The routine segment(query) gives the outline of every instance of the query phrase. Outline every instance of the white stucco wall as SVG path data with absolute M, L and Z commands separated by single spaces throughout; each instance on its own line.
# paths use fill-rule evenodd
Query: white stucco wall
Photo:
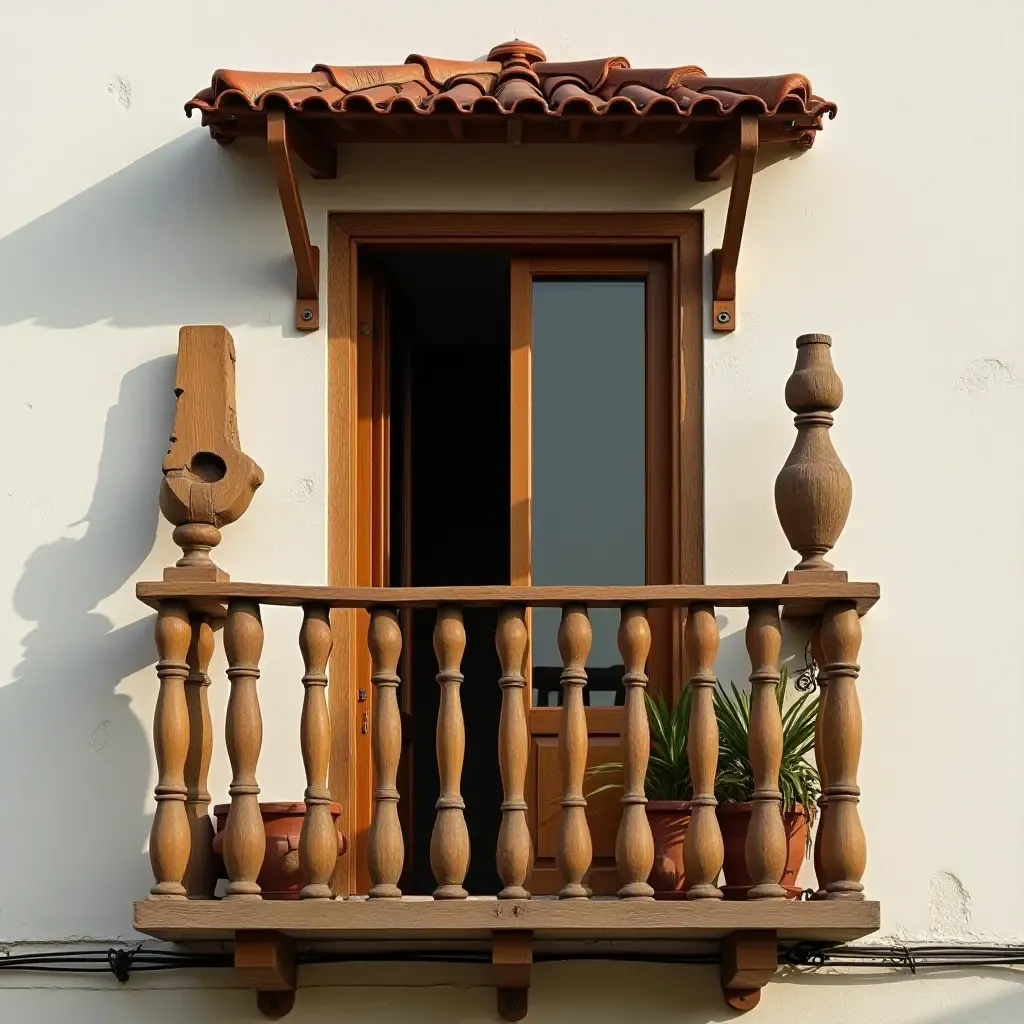
M 740 331 L 705 343 L 708 581 L 776 581 L 793 560 L 773 512 L 772 483 L 794 436 L 781 395 L 799 332 L 828 331 L 847 394 L 832 436 L 855 484 L 854 508 L 835 558 L 854 578 L 880 580 L 884 598 L 865 622 L 861 686 L 865 723 L 862 813 L 869 841 L 868 894 L 883 901 L 883 936 L 1024 942 L 1024 673 L 1021 669 L 1024 362 L 1021 333 L 1020 173 L 1021 7 L 1020 0 L 823 2 L 797 9 L 727 0 L 647 4 L 520 1 L 512 8 L 386 0 L 374 5 L 301 0 L 140 5 L 114 0 L 20 4 L 0 3 L 3 187 L 0 194 L 0 419 L 6 452 L 0 508 L 0 943 L 130 938 L 131 905 L 150 885 L 146 850 L 155 777 L 149 732 L 155 695 L 150 617 L 134 597 L 134 581 L 155 578 L 177 554 L 154 503 L 170 420 L 176 331 L 182 323 L 225 323 L 238 346 L 238 412 L 244 448 L 265 468 L 266 482 L 243 521 L 226 531 L 219 558 L 235 579 L 325 583 L 325 335 L 293 331 L 293 271 L 270 169 L 256 145 L 220 149 L 180 108 L 216 66 L 307 70 L 313 63 L 391 63 L 411 52 L 475 58 L 513 34 L 540 43 L 552 59 L 624 53 L 638 66 L 696 62 L 719 75 L 802 71 L 842 109 L 809 154 L 761 169 L 754 183 L 740 269 Z M 708 250 L 720 240 L 727 194 L 692 184 L 685 149 L 546 149 L 543 167 L 530 147 L 419 147 L 411 161 L 394 145 L 343 153 L 337 182 L 303 183 L 314 241 L 324 246 L 327 209 L 705 209 Z M 968 972 L 940 978 L 785 978 L 770 988 L 757 1015 L 768 1022 L 1009 1022 L 1024 1019 L 1024 989 L 1004 973 Z M 115 981 L 0 974 L 0 1018 L 13 1021 L 257 1020 L 252 996 L 209 974 Z M 710 969 L 573 964 L 538 967 L 529 1020 L 619 1020 L 639 1008 L 653 1021 L 729 1020 Z M 310 970 L 291 1020 L 491 1020 L 495 1011 L 480 968 L 347 968 Z M 259 773 L 265 799 L 295 798 L 303 783 L 297 738 L 300 669 L 294 615 L 267 613 L 262 696 L 266 732 Z M 742 616 L 729 615 L 718 674 L 742 677 Z M 219 742 L 210 787 L 222 799 L 230 772 Z M 213 702 L 220 731 L 226 686 L 214 686 Z

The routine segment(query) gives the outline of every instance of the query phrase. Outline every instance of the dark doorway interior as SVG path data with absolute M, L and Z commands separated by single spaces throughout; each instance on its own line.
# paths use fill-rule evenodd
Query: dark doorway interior
M 406 251 L 375 254 L 391 298 L 392 394 L 391 583 L 418 586 L 508 584 L 510 562 L 510 358 L 510 264 L 507 256 L 487 251 Z M 497 612 L 491 609 L 465 609 L 464 618 L 467 638 L 461 694 L 466 730 L 466 753 L 462 781 L 471 845 L 471 863 L 465 886 L 473 894 L 494 894 L 501 888 L 494 862 L 502 796 L 497 756 L 500 668 L 494 646 Z M 408 893 L 428 894 L 436 887 L 429 861 L 430 837 L 439 789 L 435 739 L 439 694 L 432 640 L 434 612 L 418 611 L 413 615 L 411 653 L 402 705 L 412 715 L 411 786 L 412 835 L 403 885 Z M 403 505 L 412 516 L 406 578 L 402 581 Z

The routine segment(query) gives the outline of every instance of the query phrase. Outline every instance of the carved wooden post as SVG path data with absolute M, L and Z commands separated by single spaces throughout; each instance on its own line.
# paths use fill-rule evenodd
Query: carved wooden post
M 689 608 L 684 634 L 687 662 L 691 667 L 691 714 L 688 737 L 688 757 L 693 787 L 691 821 L 684 838 L 684 862 L 687 884 L 686 899 L 719 899 L 723 896 L 716 884 L 724 860 L 724 845 L 715 810 L 717 803 L 714 793 L 718 756 L 719 736 L 713 701 L 716 679 L 713 668 L 719 645 L 719 634 L 713 605 L 695 604 Z
M 645 780 L 650 752 L 650 739 L 645 697 L 648 678 L 644 670 L 651 646 L 651 632 L 645 608 L 633 606 L 622 608 L 618 639 L 618 646 L 623 659 L 625 698 L 625 727 L 623 737 L 623 778 L 624 790 L 621 802 L 623 809 L 616 840 L 616 862 L 623 884 L 617 895 L 624 899 L 653 899 L 653 888 L 646 882 L 655 861 L 653 837 L 646 813 Z
M 796 366 L 786 385 L 786 403 L 796 416 L 797 437 L 789 456 L 775 483 L 775 501 L 780 522 L 792 547 L 801 554 L 801 561 L 786 577 L 786 582 L 812 579 L 805 573 L 812 572 L 820 579 L 846 580 L 846 572 L 837 572 L 824 556 L 835 544 L 846 522 L 852 499 L 852 485 L 849 475 L 834 450 L 829 433 L 833 420 L 832 413 L 840 406 L 843 396 L 842 382 L 833 367 L 830 353 L 831 337 L 820 334 L 809 334 L 798 337 Z
M 499 619 L 496 635 L 496 645 L 502 672 L 499 682 L 502 692 L 502 700 L 499 727 L 499 763 L 503 787 L 502 818 L 498 837 L 496 857 L 497 870 L 504 886 L 499 894 L 498 899 L 530 898 L 525 886 L 533 858 L 532 843 L 526 817 L 527 805 L 524 794 L 529 748 L 529 737 L 523 695 L 526 681 L 523 672 L 528 636 L 523 608 L 511 607 L 504 610 Z
M 821 792 L 818 801 L 819 813 L 814 844 L 813 859 L 817 889 L 812 899 L 823 899 L 826 895 L 825 888 L 827 883 L 822 858 L 826 822 L 824 812 L 827 801 L 826 795 L 828 783 L 824 751 L 824 720 L 828 696 L 828 682 L 824 655 L 821 643 L 821 622 L 819 619 L 815 624 L 811 640 L 813 659 L 817 666 L 818 705 L 815 723 L 815 761 L 819 776 Z
M 745 638 L 751 665 L 751 705 L 748 750 L 754 776 L 753 809 L 746 837 L 745 860 L 752 886 L 747 899 L 785 899 L 786 891 L 780 884 L 787 858 L 788 844 L 781 813 L 782 795 L 778 788 L 783 744 L 782 722 L 775 691 L 780 677 L 778 664 L 781 645 L 781 631 L 778 607 L 772 604 L 756 604 L 750 608 Z
M 229 577 L 212 562 L 209 551 L 221 541 L 220 527 L 236 520 L 244 513 L 265 476 L 259 466 L 240 449 L 235 408 L 235 348 L 230 334 L 223 326 L 185 326 L 180 329 L 175 391 L 178 397 L 169 449 L 163 464 L 164 476 L 160 492 L 160 506 L 166 518 L 176 526 L 172 538 L 184 551 L 176 566 L 164 570 L 164 580 L 191 580 L 224 581 Z
M 372 898 L 399 898 L 401 894 L 398 884 L 404 861 L 404 842 L 398 812 L 397 774 L 401 752 L 401 720 L 397 697 L 399 681 L 397 667 L 402 647 L 402 637 L 396 614 L 390 609 L 375 608 L 371 611 L 368 640 L 372 664 L 371 682 L 374 688 L 373 722 L 371 737 L 376 788 L 373 795 L 373 813 L 368 837 L 367 854 L 368 870 L 373 884 L 368 894 Z
M 331 726 L 326 695 L 328 662 L 333 644 L 328 607 L 320 605 L 304 606 L 299 642 L 305 669 L 302 680 L 304 692 L 300 726 L 300 743 L 306 778 L 305 801 L 306 810 L 300 836 L 299 851 L 300 866 L 306 883 L 301 891 L 302 899 L 331 899 L 333 895 L 329 883 L 338 855 L 338 835 L 330 811 L 330 793 L 326 785 L 331 748 Z
M 186 797 L 186 811 L 189 821 L 191 840 L 189 862 L 185 877 L 185 884 L 189 899 L 213 899 L 218 873 L 218 863 L 212 848 L 214 826 L 208 812 L 211 798 L 208 788 L 208 775 L 213 745 L 213 729 L 208 698 L 210 679 L 208 672 L 214 649 L 214 632 L 207 615 L 191 615 L 191 640 L 187 657 L 189 673 L 185 681 L 185 692 L 189 724 L 189 744 L 185 767 Z
M 464 813 L 465 805 L 460 789 L 465 749 L 465 729 L 459 690 L 464 677 L 459 670 L 466 645 L 466 638 L 461 610 L 451 607 L 438 608 L 433 640 L 439 671 L 436 677 L 441 689 L 439 709 L 436 726 L 436 748 L 440 785 L 440 795 L 435 805 L 436 813 L 430 842 L 430 863 L 437 885 L 433 894 L 435 899 L 464 899 L 469 895 L 463 885 L 470 862 L 470 841 Z
M 157 672 L 160 686 L 155 710 L 153 735 L 158 772 L 158 782 L 155 789 L 156 807 L 150 838 L 150 858 L 156 884 L 151 888 L 151 899 L 184 899 L 187 891 L 182 881 L 188 865 L 190 848 L 190 829 L 185 803 L 187 793 L 184 774 L 189 742 L 189 725 L 184 683 L 190 669 L 186 660 L 192 629 L 183 603 L 170 601 L 161 603 L 156 620 L 155 637 L 158 655 Z
M 828 670 L 828 697 L 824 717 L 822 738 L 828 786 L 824 811 L 825 825 L 821 857 L 826 883 L 826 899 L 863 899 L 861 879 L 866 865 L 866 842 L 858 811 L 860 791 L 857 779 L 862 733 L 861 713 L 856 684 L 859 673 L 858 657 L 861 639 L 860 621 L 854 604 L 837 603 L 828 606 L 823 618 L 821 639 Z
M 256 881 L 265 855 L 265 834 L 258 798 L 260 790 L 255 776 L 262 740 L 262 721 L 257 689 L 260 672 L 258 667 L 263 645 L 263 629 L 258 602 L 246 599 L 234 599 L 229 604 L 224 634 L 230 692 L 226 715 L 226 744 L 232 771 L 232 781 L 229 787 L 231 802 L 224 832 L 223 859 L 230 880 L 226 892 L 227 899 L 261 898 L 261 888 Z
M 592 642 L 592 631 L 586 608 L 579 606 L 568 606 L 563 609 L 558 634 L 558 646 L 563 665 L 560 681 L 563 691 L 563 703 L 558 741 L 560 771 L 563 790 L 561 823 L 556 850 L 556 861 L 565 883 L 559 894 L 560 898 L 585 898 L 590 894 L 582 882 L 592 860 L 592 842 L 586 815 L 586 801 L 583 790 L 588 744 L 587 728 L 582 691 L 587 679 L 585 666 Z

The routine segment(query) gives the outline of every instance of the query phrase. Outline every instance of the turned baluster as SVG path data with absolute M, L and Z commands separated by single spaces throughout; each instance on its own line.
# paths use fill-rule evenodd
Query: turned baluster
M 404 842 L 398 812 L 397 776 L 401 752 L 401 719 L 397 696 L 399 681 L 397 669 L 402 647 L 402 636 L 395 612 L 390 609 L 375 608 L 371 613 L 368 637 L 372 666 L 371 682 L 374 688 L 374 703 L 371 743 L 376 788 L 373 795 L 373 811 L 367 846 L 367 863 L 372 885 L 368 895 L 372 898 L 397 898 L 402 895 L 398 884 L 404 861 Z
M 829 336 L 809 333 L 796 339 L 798 352 L 795 368 L 786 385 L 786 404 L 796 415 L 797 438 L 786 462 L 775 481 L 775 501 L 780 522 L 790 544 L 801 556 L 801 561 L 786 577 L 787 582 L 812 579 L 805 573 L 816 573 L 819 578 L 846 580 L 846 574 L 835 570 L 824 556 L 835 545 L 846 522 L 852 499 L 852 484 L 849 475 L 834 450 L 829 431 L 834 422 L 831 414 L 840 406 L 843 396 L 842 382 L 832 365 Z
M 617 641 L 624 667 L 623 683 L 625 690 L 625 727 L 623 735 L 623 795 L 621 799 L 622 811 L 616 839 L 616 862 L 623 884 L 618 893 L 619 898 L 639 900 L 653 899 L 653 888 L 646 882 L 654 862 L 653 836 L 646 814 L 645 780 L 650 753 L 650 739 L 645 697 L 648 678 L 644 670 L 651 647 L 651 632 L 645 609 L 640 607 L 623 607 Z
M 258 666 L 263 646 L 263 629 L 259 604 L 246 598 L 230 601 L 224 633 L 230 691 L 226 715 L 226 744 L 232 771 L 232 779 L 229 789 L 231 801 L 224 833 L 223 857 L 229 880 L 225 896 L 229 899 L 261 899 L 261 888 L 256 881 L 264 858 L 266 838 L 258 799 L 260 790 L 255 776 L 262 742 L 262 721 L 257 689 L 260 674 Z
M 688 757 L 692 782 L 691 819 L 684 840 L 684 862 L 687 884 L 686 899 L 720 899 L 722 894 L 716 883 L 723 864 L 724 846 L 715 810 L 717 803 L 714 794 L 719 744 L 719 735 L 713 700 L 716 679 L 713 668 L 719 645 L 719 634 L 713 606 L 699 603 L 689 609 L 684 634 L 687 662 L 691 667 L 691 714 L 688 736 Z
M 468 894 L 463 885 L 470 862 L 470 841 L 464 813 L 465 805 L 460 789 L 465 750 L 465 728 L 459 689 L 464 678 L 459 670 L 466 645 L 466 638 L 461 610 L 444 606 L 438 609 L 433 642 L 439 670 L 436 678 L 441 690 L 436 727 L 436 751 L 440 784 L 440 795 L 435 805 L 436 813 L 430 841 L 430 863 L 437 885 L 433 894 L 435 899 L 465 899 Z
M 828 676 L 828 697 L 824 714 L 822 741 L 828 786 L 823 814 L 825 830 L 822 839 L 821 861 L 826 881 L 826 899 L 863 899 L 861 880 L 866 866 L 866 844 L 858 808 L 860 792 L 857 779 L 862 733 L 861 713 L 856 684 L 859 673 L 858 657 L 861 639 L 861 627 L 855 606 L 846 602 L 827 606 L 823 619 L 821 639 Z
M 822 858 L 826 822 L 824 812 L 827 801 L 826 793 L 828 785 L 824 751 L 824 718 L 828 696 L 828 682 L 824 655 L 821 644 L 821 621 L 817 620 L 811 638 L 812 656 L 817 668 L 818 703 L 815 724 L 815 761 L 818 771 L 821 794 L 818 800 L 819 811 L 813 851 L 813 859 L 817 888 L 813 899 L 823 899 L 826 895 L 825 888 L 827 883 Z
M 185 804 L 187 793 L 184 775 L 189 743 L 189 722 L 184 682 L 189 672 L 187 657 L 192 632 L 186 607 L 179 602 L 161 602 L 155 626 L 155 638 L 158 656 L 157 668 L 159 691 L 155 709 L 153 733 L 159 781 L 155 789 L 156 808 L 150 836 L 150 859 L 155 881 L 150 891 L 150 899 L 186 899 L 186 888 L 182 883 L 189 861 L 190 845 L 190 829 Z
M 187 657 L 189 673 L 185 681 L 185 692 L 189 725 L 189 744 L 185 767 L 186 803 L 191 839 L 189 862 L 185 877 L 185 885 L 189 899 L 210 899 L 214 896 L 218 872 L 217 859 L 212 848 L 214 826 L 208 812 L 211 798 L 208 788 L 208 776 L 213 746 L 213 730 L 208 698 L 210 679 L 208 672 L 214 649 L 214 632 L 207 615 L 199 614 L 191 617 L 191 640 Z
M 589 891 L 582 883 L 592 859 L 592 842 L 586 815 L 586 803 L 583 788 L 588 746 L 588 736 L 582 691 L 587 679 L 585 666 L 592 642 L 592 632 L 587 610 L 581 606 L 569 606 L 563 609 L 558 634 L 558 648 L 564 665 L 559 679 L 564 693 L 558 741 L 559 762 L 563 793 L 560 803 L 562 810 L 556 853 L 556 861 L 565 883 L 558 896 L 563 899 L 588 897 Z
M 747 899 L 784 899 L 787 893 L 780 883 L 786 864 L 788 845 L 781 812 L 782 794 L 778 788 L 783 746 L 782 720 L 776 696 L 776 688 L 780 678 L 779 663 L 781 632 L 778 606 L 771 604 L 756 604 L 750 608 L 745 637 L 751 668 L 751 696 L 748 748 L 754 780 L 754 789 L 751 799 L 753 807 L 746 838 L 745 861 L 752 885 L 747 895 Z
M 338 835 L 330 810 L 330 791 L 326 788 L 331 744 L 331 726 L 326 694 L 328 678 L 326 672 L 333 642 L 328 608 L 320 605 L 304 606 L 299 642 L 305 670 L 302 680 L 304 691 L 300 725 L 300 743 L 306 778 L 305 801 L 306 809 L 299 842 L 299 858 L 302 875 L 306 882 L 300 894 L 302 899 L 330 899 L 333 895 L 329 883 L 338 855 Z
M 528 635 L 523 608 L 510 607 L 500 615 L 496 635 L 496 645 L 502 672 L 499 682 L 502 692 L 502 700 L 499 727 L 499 764 L 503 788 L 502 817 L 498 837 L 496 857 L 497 870 L 504 887 L 498 895 L 499 899 L 530 898 L 525 886 L 533 860 L 532 842 L 526 817 L 527 805 L 524 794 L 529 748 L 529 737 L 523 695 L 526 681 L 523 672 Z

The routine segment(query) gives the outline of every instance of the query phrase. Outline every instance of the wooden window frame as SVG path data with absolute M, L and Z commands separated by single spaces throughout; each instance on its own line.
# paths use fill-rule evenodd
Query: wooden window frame
M 365 371 L 373 340 L 359 320 L 359 248 L 366 245 L 449 246 L 473 245 L 504 248 L 515 254 L 540 258 L 567 257 L 578 271 L 588 254 L 623 257 L 658 254 L 669 263 L 670 332 L 673 345 L 672 401 L 675 426 L 669 444 L 674 583 L 704 583 L 703 540 L 704 475 L 703 468 L 703 217 L 701 213 L 334 213 L 328 216 L 328 583 L 333 586 L 370 585 L 376 559 L 367 555 L 366 539 L 379 533 L 373 523 L 384 513 L 357 499 L 368 487 L 367 459 L 359 457 L 361 433 L 366 447 L 368 413 L 374 407 L 373 376 Z M 342 805 L 341 827 L 350 840 L 347 852 L 339 860 L 334 879 L 336 892 L 358 892 L 365 886 L 364 844 L 355 833 L 355 821 L 369 821 L 370 786 L 356 784 L 357 744 L 370 742 L 360 725 L 357 690 L 368 690 L 369 660 L 365 644 L 366 612 L 336 609 L 332 614 L 334 642 L 330 665 L 329 704 L 333 733 L 330 778 L 331 795 Z M 673 663 L 682 664 L 681 623 L 677 623 L 673 639 Z

